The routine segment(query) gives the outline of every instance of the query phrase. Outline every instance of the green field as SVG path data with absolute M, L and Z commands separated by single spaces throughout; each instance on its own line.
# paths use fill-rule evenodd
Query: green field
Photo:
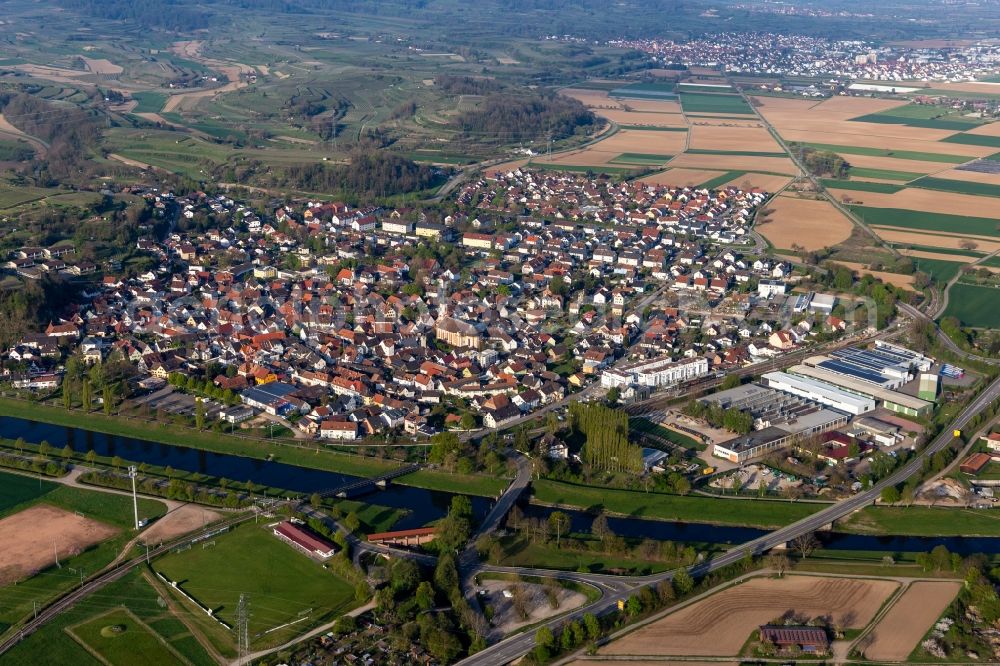
M 759 500 L 719 499 L 701 496 L 682 496 L 661 493 L 611 489 L 605 487 L 585 486 L 543 479 L 533 482 L 534 500 L 548 505 L 562 505 L 593 510 L 600 510 L 629 517 L 767 528 L 777 528 L 805 517 L 823 508 L 824 504 L 814 504 Z
M 644 154 L 642 153 L 624 153 L 612 159 L 609 163 L 616 164 L 655 165 L 663 164 L 673 158 L 673 155 Z
M 332 619 L 355 605 L 352 585 L 323 567 L 293 547 L 274 536 L 265 528 L 248 525 L 214 539 L 217 545 L 205 548 L 198 544 L 187 550 L 166 555 L 154 563 L 154 568 L 176 582 L 189 594 L 216 611 L 216 615 L 232 626 L 236 624 L 239 597 L 242 592 L 249 595 L 253 609 L 250 619 L 250 635 L 253 636 L 298 618 L 300 614 L 309 611 L 310 620 L 268 634 L 252 644 L 257 645 L 275 645 L 322 621 Z
M 996 148 L 1000 148 L 1000 137 L 996 136 L 980 135 L 964 133 L 958 133 L 945 138 L 941 140 L 943 142 Z
M 832 179 L 820 179 L 824 187 L 845 190 L 871 192 L 884 193 L 891 194 L 904 189 L 904 186 L 890 183 L 886 183 Z
M 746 171 L 735 170 L 723 173 L 700 184 L 696 187 L 703 188 L 712 189 L 742 176 L 746 174 Z
M 138 102 L 133 111 L 135 113 L 157 113 L 161 111 L 168 98 L 167 94 L 153 91 L 134 92 L 131 97 Z
M 1000 185 L 985 183 L 931 177 L 927 176 L 910 183 L 908 186 L 933 190 L 981 196 L 1000 197 Z
M 914 258 L 914 264 L 917 271 L 923 272 L 931 276 L 936 284 L 943 285 L 950 281 L 966 263 L 956 262 L 938 259 L 918 258 Z
M 855 146 L 847 146 L 809 142 L 800 144 L 817 149 L 842 154 L 848 154 L 889 157 L 900 159 L 958 164 L 964 163 L 972 159 L 966 156 L 910 151 L 903 151 Z
M 0 516 L 8 515 L 20 505 L 42 497 L 56 489 L 59 485 L 49 481 L 42 481 L 32 477 L 0 472 Z
M 157 635 L 156 640 L 166 641 L 170 647 L 195 666 L 212 666 L 216 664 L 186 626 L 158 602 L 158 596 L 138 569 L 88 596 L 86 602 L 78 604 L 65 611 L 17 644 L 4 658 L 12 664 L 63 664 L 77 666 L 98 666 L 102 664 L 66 632 L 68 628 L 96 621 L 105 626 L 97 617 L 110 612 L 119 613 L 127 609 Z M 145 661 L 141 659 L 114 663 L 132 664 L 141 663 L 151 666 L 178 663 L 177 657 L 164 661 Z M 132 646 L 135 638 L 127 631 L 116 639 L 126 646 Z M 122 652 L 116 646 L 110 649 L 110 653 L 117 656 Z
M 868 224 L 903 227 L 931 231 L 941 231 L 988 236 L 1000 235 L 997 226 L 1000 222 L 996 219 L 954 215 L 893 208 L 880 208 L 860 206 L 852 206 L 852 211 Z M 988 200 L 983 206 L 989 206 Z
M 923 176 L 923 173 L 899 171 L 869 168 L 852 167 L 850 169 L 850 174 L 852 177 L 904 181 L 909 181 Z
M 948 307 L 943 316 L 953 316 L 959 319 L 964 326 L 979 328 L 1000 328 L 1000 289 L 996 288 L 957 283 L 950 288 Z
M 966 130 L 971 129 L 981 124 L 980 122 L 954 115 L 946 115 L 937 107 L 914 104 L 849 119 L 853 121 L 886 124 L 898 124 L 920 128 L 952 130 Z
M 393 480 L 393 482 L 415 487 L 419 487 L 459 494 L 489 497 L 495 497 L 501 494 L 509 483 L 507 479 L 491 476 L 472 474 L 467 475 L 427 469 L 422 469 Z
M 960 256 L 985 256 L 987 253 L 977 250 L 969 250 L 953 248 L 945 248 L 928 245 L 924 245 L 909 243 L 889 243 L 890 246 L 899 249 L 908 249 L 915 250 Z
M 71 635 L 90 650 L 100 655 L 102 659 L 112 666 L 130 666 L 138 662 L 146 664 L 167 664 L 179 661 L 180 655 L 174 651 L 147 626 L 133 614 L 124 609 L 115 609 L 68 629 Z
M 688 131 L 688 127 L 664 126 L 642 125 L 631 125 L 621 124 L 618 128 L 625 130 L 659 131 L 672 132 L 684 132 Z
M 751 115 L 755 112 L 740 95 L 685 92 L 679 94 L 683 111 L 695 113 L 742 114 Z
M 1000 536 L 1000 511 L 990 511 L 966 509 L 923 507 L 919 506 L 901 507 L 870 506 L 854 514 L 841 525 L 836 526 L 838 531 L 867 534 L 884 534 L 922 536 Z
M 725 150 L 689 149 L 684 152 L 688 154 L 717 155 L 743 156 L 762 157 L 786 157 L 787 153 L 781 152 L 753 151 Z

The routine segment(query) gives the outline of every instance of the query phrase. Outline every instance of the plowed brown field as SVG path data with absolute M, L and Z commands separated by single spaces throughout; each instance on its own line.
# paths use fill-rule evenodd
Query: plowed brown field
M 772 220 L 757 227 L 757 231 L 763 235 L 778 249 L 788 249 L 793 244 L 799 244 L 807 250 L 819 249 L 835 245 L 850 237 L 853 227 L 852 223 L 829 202 L 825 200 L 813 200 L 781 195 L 771 200 L 764 208 L 774 211 L 767 216 Z
M 830 616 L 832 621 L 846 628 L 859 628 L 868 624 L 883 603 L 898 586 L 896 582 L 884 580 L 833 578 L 810 576 L 787 576 L 780 579 L 756 578 L 718 593 L 641 628 L 609 644 L 598 652 L 604 655 L 671 656 L 736 656 L 747 639 L 758 627 L 789 612 L 806 617 Z
M 865 658 L 869 660 L 904 661 L 956 596 L 962 584 L 957 581 L 913 582 L 872 631 L 871 637 L 873 641 L 864 651 Z

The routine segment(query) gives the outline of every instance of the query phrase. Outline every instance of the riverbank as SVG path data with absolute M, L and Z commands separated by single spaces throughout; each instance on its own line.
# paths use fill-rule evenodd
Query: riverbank
M 823 508 L 823 504 L 765 500 L 744 500 L 636 491 L 579 485 L 545 479 L 533 481 L 532 502 L 543 505 L 579 509 L 596 513 L 602 511 L 608 514 L 622 517 L 767 529 L 774 529 L 802 519 Z
M 0 398 L 0 415 L 67 427 L 222 454 L 226 454 L 259 460 L 267 460 L 310 469 L 362 477 L 378 476 L 401 466 L 400 462 L 330 450 L 318 442 L 308 445 L 272 440 L 259 441 L 208 431 L 201 431 L 169 424 L 156 423 L 124 415 L 110 416 L 96 412 L 85 412 L 7 398 Z M 396 479 L 395 483 L 428 489 L 490 497 L 499 494 L 508 483 L 505 479 L 482 475 L 457 475 L 442 471 L 423 471 Z M 50 441 L 54 447 L 61 448 L 65 442 Z

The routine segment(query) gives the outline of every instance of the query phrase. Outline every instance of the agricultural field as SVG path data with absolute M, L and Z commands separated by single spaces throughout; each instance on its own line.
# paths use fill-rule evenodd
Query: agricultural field
M 979 196 L 1000 197 L 1000 184 L 993 184 L 985 182 L 978 182 L 971 180 L 957 180 L 927 176 L 911 182 L 908 186 L 945 192 L 949 192 Z
M 625 635 L 599 650 L 600 655 L 652 657 L 679 656 L 737 656 L 747 640 L 759 627 L 789 612 L 810 618 L 829 617 L 833 623 L 848 629 L 865 627 L 874 617 L 882 605 L 899 586 L 895 581 L 872 579 L 829 578 L 817 576 L 786 575 L 781 578 L 755 578 L 725 589 Z
M 723 184 L 741 188 L 747 190 L 755 188 L 770 193 L 776 193 L 790 183 L 792 179 L 788 176 L 782 175 L 747 172 Z
M 858 201 L 851 210 L 870 225 L 904 229 L 964 234 L 968 237 L 994 238 L 999 236 L 998 227 L 1000 216 L 1000 207 L 989 207 L 990 199 L 979 199 L 962 195 L 942 195 L 929 191 L 908 190 L 892 195 L 866 194 L 850 197 Z M 939 209 L 943 207 L 938 201 L 944 198 L 962 197 L 968 205 L 969 214 L 961 214 L 953 209 L 951 213 Z M 998 218 L 980 217 L 974 214 L 995 213 Z M 936 204 L 931 209 L 920 207 L 920 203 Z M 898 204 L 892 207 L 880 204 Z M 904 208 L 900 204 L 913 207 Z M 875 207 L 875 201 L 880 205 Z
M 736 115 L 745 114 L 749 115 L 753 114 L 753 109 L 739 95 L 702 92 L 681 92 L 679 96 L 682 108 L 685 113 L 731 114 Z
M 179 585 L 187 593 L 216 612 L 216 616 L 234 627 L 240 593 L 248 594 L 253 605 L 250 623 L 250 636 L 262 636 L 253 643 L 257 646 L 279 644 L 323 620 L 334 618 L 354 604 L 353 586 L 288 544 L 273 536 L 267 528 L 248 525 L 213 539 L 215 545 L 197 544 L 186 550 L 165 555 L 154 563 L 154 569 Z M 276 628 L 302 617 L 310 618 L 292 627 Z M 186 600 L 181 604 L 195 613 L 202 613 Z
M 828 201 L 801 198 L 793 195 L 781 195 L 771 200 L 765 207 L 771 213 L 758 215 L 756 228 L 775 248 L 788 249 L 795 243 L 807 250 L 814 250 L 833 246 L 848 239 L 854 227 L 852 223 Z
M 755 172 L 793 176 L 798 174 L 798 169 L 789 157 L 757 157 L 737 155 L 684 153 L 679 155 L 671 162 L 671 166 L 700 169 Z
M 677 168 L 671 168 L 664 171 L 644 176 L 640 178 L 641 182 L 660 185 L 683 187 L 693 187 L 719 176 L 721 172 L 710 170 L 704 170 Z
M 714 125 L 691 124 L 689 152 L 695 152 L 772 157 L 785 155 L 780 146 L 764 127 L 733 127 Z
M 906 590 L 893 604 L 886 615 L 880 620 L 858 646 L 866 659 L 877 661 L 905 661 L 920 641 L 954 599 L 961 587 L 961 583 L 957 581 L 918 581 L 910 584 Z
M 821 183 L 826 187 L 832 189 L 890 194 L 894 194 L 905 187 L 900 184 L 850 180 L 828 179 L 821 179 Z
M 953 316 L 960 320 L 964 326 L 976 328 L 1000 328 L 1000 308 L 996 307 L 1000 299 L 1000 289 L 991 287 L 966 284 L 959 282 L 952 286 L 950 290 L 948 307 L 943 316 Z
M 600 167 L 625 164 L 640 165 L 653 165 L 662 164 L 669 160 L 671 156 L 684 150 L 685 138 L 684 133 L 635 130 L 621 130 L 603 139 L 580 149 L 535 158 L 534 162 L 540 164 L 576 167 Z M 646 158 L 640 162 L 622 160 L 630 155 L 635 156 L 644 156 L 655 155 L 655 158 Z

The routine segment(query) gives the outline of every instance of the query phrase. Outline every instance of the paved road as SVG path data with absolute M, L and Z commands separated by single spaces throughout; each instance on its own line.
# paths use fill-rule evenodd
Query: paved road
M 701 576 L 740 561 L 747 551 L 760 554 L 818 529 L 868 505 L 874 504 L 885 487 L 901 483 L 920 471 L 923 459 L 946 447 L 952 440 L 952 430 L 964 428 L 974 416 L 1000 397 L 1000 379 L 997 379 L 960 413 L 949 426 L 922 451 L 897 471 L 868 490 L 831 506 L 797 522 L 735 547 L 718 556 L 692 566 L 689 570 L 695 576 Z M 532 649 L 534 644 L 534 631 L 517 634 L 459 662 L 463 666 L 497 666 L 517 659 Z M 633 578 L 621 590 L 605 594 L 601 599 L 546 623 L 550 627 L 581 617 L 586 613 L 601 614 L 613 609 L 619 600 L 626 599 L 637 586 L 651 584 L 672 578 L 674 571 L 649 576 Z M 514 569 L 514 572 L 530 575 L 566 577 L 566 572 L 554 572 L 537 569 Z M 581 582 L 593 583 L 598 577 L 588 574 L 577 574 Z

